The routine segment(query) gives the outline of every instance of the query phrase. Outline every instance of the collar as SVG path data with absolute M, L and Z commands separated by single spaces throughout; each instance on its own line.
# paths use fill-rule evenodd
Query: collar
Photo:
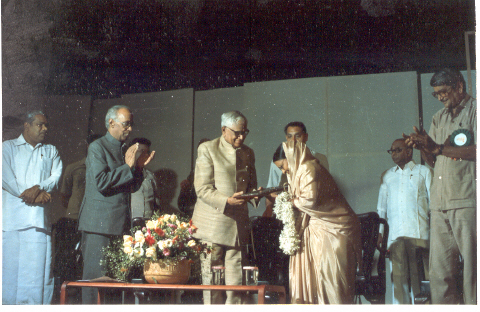
M 233 152 L 242 148 L 243 144 L 238 148 L 233 147 L 230 143 L 227 142 L 223 136 L 223 134 L 220 138 L 221 145 L 228 150 Z
M 107 131 L 106 135 L 105 136 L 105 137 L 109 143 L 110 142 L 112 145 L 120 147 L 125 143 L 123 142 L 122 142 L 116 139 Z
M 414 160 L 411 160 L 411 161 L 406 164 L 405 163 L 404 169 L 402 170 L 398 165 L 397 164 L 394 171 L 396 172 L 397 170 L 401 170 L 403 171 L 406 168 L 410 169 L 412 171 L 416 164 L 415 164 Z
M 26 141 L 24 137 L 22 132 L 18 138 L 14 140 L 15 147 L 16 146 L 22 145 L 25 144 L 32 146 L 27 142 Z M 43 145 L 43 143 L 39 143 L 34 147 L 32 148 L 36 148 L 39 147 Z

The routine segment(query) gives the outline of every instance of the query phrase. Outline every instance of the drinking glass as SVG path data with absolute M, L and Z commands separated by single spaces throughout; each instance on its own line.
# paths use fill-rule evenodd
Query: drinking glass
M 250 266 L 244 266 L 243 269 L 245 275 L 245 279 L 246 285 L 250 286 L 255 285 L 255 286 L 258 285 L 258 267 Z
M 212 285 L 224 285 L 225 283 L 225 267 L 223 266 L 212 266 Z

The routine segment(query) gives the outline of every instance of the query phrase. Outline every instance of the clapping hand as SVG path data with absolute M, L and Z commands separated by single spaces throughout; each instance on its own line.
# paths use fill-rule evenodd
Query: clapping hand
M 139 145 L 138 143 L 135 144 L 129 147 L 125 154 L 125 163 L 131 168 L 135 166 L 136 160 L 136 153 L 138 149 Z
M 155 153 L 155 151 L 148 153 L 146 151 L 140 155 L 137 160 L 137 167 L 142 168 L 148 164 L 151 160 L 153 160 Z
M 403 134 L 403 136 L 406 140 L 405 142 L 408 147 L 412 147 L 416 149 L 423 150 L 429 153 L 435 153 L 435 152 L 438 148 L 438 146 L 433 140 L 426 132 L 424 128 L 421 132 L 416 126 L 412 126 L 415 132 L 410 134 L 409 136 Z

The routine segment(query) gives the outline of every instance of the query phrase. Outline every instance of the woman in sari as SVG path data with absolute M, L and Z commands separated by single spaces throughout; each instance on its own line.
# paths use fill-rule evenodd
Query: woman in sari
M 289 269 L 289 283 L 291 303 L 300 304 L 352 304 L 354 300 L 357 265 L 361 265 L 361 240 L 360 224 L 356 215 L 340 191 L 332 176 L 313 156 L 303 142 L 283 142 L 273 157 L 274 162 L 287 176 L 294 209 L 298 209 L 299 213 L 295 221 L 295 226 L 301 242 L 300 247 L 290 258 Z

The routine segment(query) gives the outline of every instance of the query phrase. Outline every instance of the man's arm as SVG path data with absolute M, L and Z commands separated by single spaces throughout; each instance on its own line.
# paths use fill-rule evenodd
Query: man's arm
M 59 186 L 59 182 L 61 177 L 63 165 L 59 155 L 58 150 L 54 147 L 52 146 L 53 150 L 52 165 L 50 173 L 50 176 L 39 184 L 40 189 L 45 191 L 49 193 Z
M 123 187 L 128 187 L 131 182 L 134 178 L 134 170 L 126 163 L 114 169 L 110 169 L 106 159 L 103 146 L 95 141 L 89 147 L 86 163 L 87 165 L 87 169 L 92 175 L 95 181 L 97 189 L 100 193 L 107 193 L 112 191 L 113 189 Z
M 430 190 L 432 179 L 433 174 L 431 169 L 427 167 L 426 168 L 425 180 L 425 184 L 427 195 L 427 199 L 429 204 L 430 202 Z
M 377 212 L 380 218 L 387 219 L 387 201 L 388 197 L 387 186 L 385 182 L 384 183 L 384 178 L 387 171 L 383 172 L 381 178 L 381 183 L 380 187 L 378 200 L 377 205 Z M 383 236 L 384 228 L 383 224 L 380 224 L 379 231 L 379 233 L 377 241 L 377 246 L 380 247 L 383 240 Z
M 229 197 L 228 195 L 222 193 L 215 188 L 214 164 L 209 151 L 205 144 L 201 144 L 198 149 L 198 156 L 196 162 L 194 182 L 194 186 L 197 194 L 197 197 L 211 207 L 214 208 L 224 214 L 228 203 L 233 206 L 245 204 L 245 200 L 235 198 L 234 196 L 242 194 L 243 192 L 236 193 Z
M 443 156 L 459 159 L 472 161 L 476 161 L 476 145 L 464 146 L 459 147 L 450 145 L 444 147 L 442 153 Z
M 20 192 L 18 186 L 15 174 L 12 167 L 13 145 L 9 142 L 4 142 L 2 145 L 2 188 L 12 195 L 16 197 L 20 197 Z

